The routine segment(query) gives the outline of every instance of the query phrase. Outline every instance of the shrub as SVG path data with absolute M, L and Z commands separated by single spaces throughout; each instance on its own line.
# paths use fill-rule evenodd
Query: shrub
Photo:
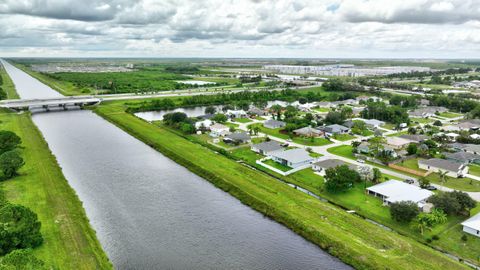
M 399 222 L 403 222 L 407 223 L 414 219 L 419 213 L 419 210 L 417 204 L 413 202 L 409 201 L 403 201 L 399 202 L 391 203 L 390 208 L 390 212 L 392 219 L 393 219 Z
M 38 220 L 37 215 L 28 208 L 24 206 L 11 204 L 8 203 L 0 209 L 0 222 L 2 225 L 0 228 L 0 255 L 6 254 L 16 249 L 33 248 L 39 246 L 43 241 L 43 239 L 40 232 L 41 224 Z
M 23 159 L 19 154 L 17 151 L 13 150 L 5 152 L 4 153 L 0 155 L 0 168 L 7 179 L 11 178 L 17 174 L 18 169 L 19 169 L 25 164 Z

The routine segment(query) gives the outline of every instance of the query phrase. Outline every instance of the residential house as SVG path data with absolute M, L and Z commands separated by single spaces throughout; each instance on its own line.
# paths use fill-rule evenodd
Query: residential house
M 419 168 L 425 170 L 435 172 L 446 172 L 447 176 L 458 178 L 458 177 L 462 177 L 468 173 L 468 166 L 462 163 L 457 162 L 450 160 L 435 158 L 425 160 L 419 160 L 418 162 Z
M 324 107 L 326 108 L 330 108 L 334 106 L 335 105 L 330 102 L 317 102 L 316 105 L 321 108 Z
M 364 102 L 370 101 L 375 102 L 379 102 L 383 100 L 382 98 L 374 96 L 360 96 L 355 98 L 359 102 L 363 101 Z
M 275 105 L 281 105 L 279 106 L 284 107 L 288 106 L 288 103 L 284 101 L 282 101 L 276 100 L 276 101 L 269 102 L 268 106 L 267 107 L 268 109 Z
M 339 166 L 346 165 L 352 170 L 358 171 L 358 168 L 355 164 L 347 163 L 341 160 L 335 159 L 326 159 L 312 164 L 312 169 L 317 172 L 322 176 L 325 176 L 326 170 L 332 168 L 338 167 Z
M 209 119 L 205 119 L 205 120 L 195 122 L 195 128 L 198 130 L 209 129 L 210 126 L 213 125 L 214 122 Z
M 461 128 L 459 126 L 455 125 L 449 125 L 445 126 L 442 126 L 441 129 L 442 130 L 446 132 L 456 132 L 461 130 Z
M 467 233 L 475 236 L 480 237 L 480 213 L 477 214 L 463 222 L 461 224 L 463 227 L 463 231 Z
M 237 143 L 239 144 L 246 143 L 250 142 L 251 139 L 249 134 L 245 132 L 236 132 L 225 136 L 223 140 L 227 143 Z
M 421 99 L 420 102 L 421 107 L 422 106 L 426 106 L 430 105 L 430 101 L 427 99 Z
M 430 138 L 426 135 L 420 135 L 404 134 L 397 137 L 402 138 L 418 144 L 423 142 L 429 139 Z
M 476 163 L 480 163 L 480 155 L 475 154 L 461 151 L 453 153 L 451 153 L 445 152 L 447 153 L 443 153 L 446 159 L 449 160 L 460 163 L 465 164 Z
M 276 141 L 270 140 L 272 141 L 268 141 L 257 144 L 253 144 L 251 147 L 251 150 L 257 153 L 261 154 L 265 156 L 269 156 L 273 153 L 277 152 L 278 151 L 283 151 L 283 147 Z
M 368 143 L 367 142 L 364 142 L 360 143 L 357 147 L 357 153 L 365 154 L 369 154 L 370 152 L 370 148 Z
M 480 119 L 468 119 L 460 121 L 457 125 L 460 130 L 479 130 L 480 128 Z
M 428 198 L 434 194 L 434 193 L 428 190 L 419 187 L 415 185 L 408 184 L 397 180 L 390 180 L 385 182 L 372 186 L 366 189 L 369 194 L 374 196 L 379 197 L 384 201 L 384 205 L 389 205 L 392 203 L 406 201 L 411 201 L 417 204 L 417 205 L 421 210 L 425 210 L 429 208 L 428 203 L 426 202 Z
M 479 154 L 480 156 L 480 145 L 472 144 L 454 143 L 448 145 L 450 149 L 457 151 L 462 151 L 474 154 Z
M 293 130 L 293 133 L 298 136 L 311 137 L 317 137 L 322 136 L 325 134 L 321 130 L 307 126 L 309 127 L 304 127 L 299 129 Z
M 383 121 L 378 120 L 374 119 L 370 119 L 356 118 L 351 119 L 354 121 L 356 120 L 363 121 L 369 129 L 376 129 L 383 125 L 385 125 L 385 122 Z
M 291 167 L 292 168 L 296 168 L 301 166 L 305 166 L 311 164 L 314 160 L 306 150 L 297 148 L 296 149 L 292 149 L 284 151 L 276 152 L 272 153 L 271 156 L 272 160 L 273 160 L 285 166 Z
M 286 124 L 285 122 L 271 119 L 264 122 L 263 125 L 265 128 L 274 129 L 281 128 L 286 126 Z
M 448 111 L 448 109 L 444 107 L 432 106 L 426 106 L 428 107 L 423 107 L 413 110 L 408 113 L 410 117 L 419 118 L 427 118 L 433 116 L 435 116 L 436 113 L 440 113 Z
M 456 140 L 460 135 L 456 133 L 451 132 L 449 133 L 444 134 L 444 135 L 448 140 L 454 142 L 452 141 L 456 141 Z
M 248 114 L 251 115 L 262 116 L 264 116 L 268 113 L 264 110 L 260 109 L 256 107 L 252 107 L 248 110 Z
M 350 132 L 350 129 L 344 126 L 336 124 L 332 124 L 334 125 L 331 125 L 319 127 L 319 129 L 323 131 L 326 135 L 330 136 L 338 134 L 345 134 Z
M 215 137 L 221 137 L 230 134 L 229 127 L 226 126 L 218 123 L 217 123 L 210 126 L 210 136 Z
M 480 134 L 471 134 L 469 137 L 475 140 L 476 140 L 480 139 Z
M 366 107 L 361 107 L 355 106 L 357 107 L 352 107 L 352 114 L 356 116 L 359 115 L 360 115 L 360 114 L 365 108 Z
M 247 113 L 243 110 L 226 110 L 228 111 L 224 114 L 228 117 L 231 118 L 242 118 L 247 117 Z
M 413 141 L 399 137 L 386 137 L 386 144 L 394 149 L 398 150 L 403 148 L 405 147 Z

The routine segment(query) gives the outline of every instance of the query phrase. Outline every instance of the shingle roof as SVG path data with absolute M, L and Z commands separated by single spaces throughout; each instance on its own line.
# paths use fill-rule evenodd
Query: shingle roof
M 274 141 L 266 141 L 268 142 L 264 142 L 257 144 L 255 144 L 251 147 L 254 147 L 265 152 L 270 152 L 280 150 L 284 149 L 283 148 L 278 142 Z
M 226 136 L 226 138 L 233 139 L 231 140 L 245 141 L 250 140 L 250 136 L 245 132 L 235 132 L 237 133 L 233 133 Z
M 459 151 L 461 152 L 449 153 L 444 153 L 444 154 L 447 159 L 452 159 L 464 162 L 469 162 L 469 161 L 477 159 L 480 160 L 480 155 L 475 154 L 467 152 Z
M 464 166 L 462 163 L 452 161 L 443 159 L 435 158 L 431 158 L 433 159 L 423 160 L 419 160 L 418 162 L 419 164 L 423 164 L 428 166 L 432 166 L 440 169 L 444 169 L 448 171 L 457 172 Z
M 313 159 L 306 150 L 298 148 L 294 149 L 292 149 L 280 152 L 277 152 L 271 155 L 281 159 L 282 159 L 295 163 L 301 162 L 309 160 L 313 160 Z
M 405 139 L 416 142 L 421 142 L 427 140 L 429 137 L 425 135 L 417 135 L 407 134 L 404 134 L 399 136 L 399 137 Z
M 353 164 L 347 163 L 341 160 L 335 159 L 329 159 L 321 161 L 320 161 L 313 164 L 314 165 L 320 167 L 324 169 L 334 168 L 338 166 L 345 165 L 347 165 L 350 169 L 355 170 L 357 170 L 357 166 Z
M 285 122 L 271 119 L 266 121 L 265 120 L 264 125 L 277 126 L 283 125 L 287 124 Z

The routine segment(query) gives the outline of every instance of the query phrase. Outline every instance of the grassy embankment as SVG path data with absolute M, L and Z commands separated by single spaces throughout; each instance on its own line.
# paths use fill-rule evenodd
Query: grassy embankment
M 13 82 L 2 65 L 0 63 L 0 75 L 2 78 L 3 84 L 1 85 L 2 89 L 6 92 L 7 96 L 7 99 L 19 99 L 19 97 L 15 90 L 15 86 L 13 83 Z
M 113 269 L 109 261 L 96 237 L 95 231 L 91 228 L 81 203 L 74 191 L 69 185 L 43 137 L 32 121 L 29 114 L 4 113 L 0 115 L 0 130 L 11 130 L 22 138 L 22 154 L 25 160 L 25 165 L 20 171 L 20 175 L 10 180 L 1 183 L 5 190 L 8 198 L 12 202 L 27 206 L 37 213 L 42 225 L 42 234 L 45 240 L 43 244 L 34 250 L 35 255 L 46 262 L 61 269 Z
M 233 195 L 246 204 L 285 225 L 347 263 L 352 265 L 359 269 L 467 269 L 464 265 L 455 262 L 442 254 L 411 239 L 385 230 L 330 204 L 322 202 L 276 181 L 262 173 L 244 166 L 197 144 L 191 142 L 163 128 L 150 124 L 124 112 L 124 107 L 119 103 L 102 105 L 95 110 L 98 114 L 159 151 L 173 160 Z

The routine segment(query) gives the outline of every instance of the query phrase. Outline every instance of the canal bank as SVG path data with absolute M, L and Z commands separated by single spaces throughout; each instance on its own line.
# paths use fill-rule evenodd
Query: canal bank
M 116 269 L 209 269 L 213 268 L 246 269 L 348 269 L 349 267 L 281 225 L 252 210 L 224 192 L 215 188 L 209 183 L 89 111 L 37 114 L 32 118 L 45 137 L 58 160 L 69 183 L 75 190 L 82 201 L 91 223 L 102 245 Z M 36 91 L 39 87 L 24 84 L 23 91 Z M 41 92 L 35 92 L 30 95 L 41 95 Z M 20 79 L 24 82 L 29 79 Z

